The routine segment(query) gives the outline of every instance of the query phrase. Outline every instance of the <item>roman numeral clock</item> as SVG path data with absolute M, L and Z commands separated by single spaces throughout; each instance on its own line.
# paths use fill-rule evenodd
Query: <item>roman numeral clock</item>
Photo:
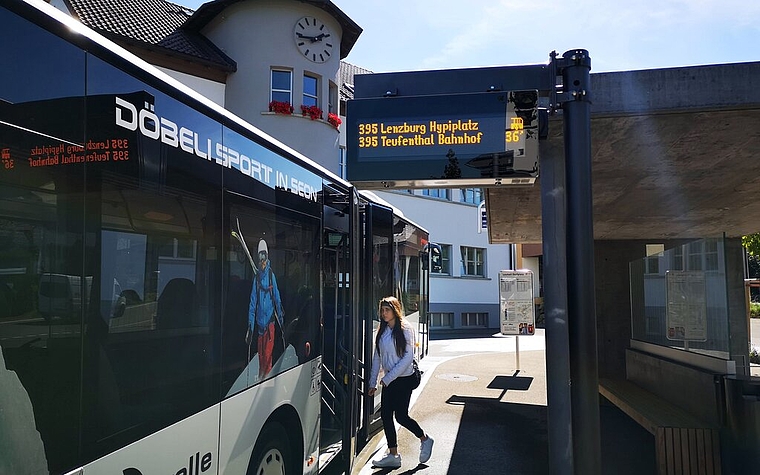
M 297 47 L 303 56 L 312 62 L 323 63 L 327 61 L 333 55 L 333 46 L 334 42 L 329 29 L 326 25 L 316 18 L 307 16 L 300 19 L 296 22 L 293 35 Z

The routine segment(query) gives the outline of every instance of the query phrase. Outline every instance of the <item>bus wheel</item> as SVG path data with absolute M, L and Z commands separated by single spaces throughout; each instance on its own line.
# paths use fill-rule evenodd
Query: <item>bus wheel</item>
M 281 424 L 272 422 L 266 425 L 259 436 L 253 451 L 248 472 L 249 475 L 291 475 L 296 473 L 293 467 L 290 453 L 289 440 L 286 432 Z

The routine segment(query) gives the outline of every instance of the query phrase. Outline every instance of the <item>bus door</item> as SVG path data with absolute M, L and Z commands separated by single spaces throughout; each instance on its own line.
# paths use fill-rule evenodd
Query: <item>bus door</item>
M 394 294 L 393 212 L 390 208 L 372 203 L 366 203 L 362 213 L 362 219 L 364 230 L 362 244 L 360 270 L 362 293 L 359 321 L 363 327 L 363 363 L 360 391 L 365 395 L 371 383 L 367 381 L 370 375 L 374 345 L 373 339 L 375 332 L 379 327 L 379 318 L 377 308 L 378 303 L 381 298 Z M 359 439 L 365 443 L 377 432 L 382 429 L 379 410 L 380 399 L 379 392 L 373 398 L 362 399 L 368 403 L 362 405 L 359 423 Z
M 354 437 L 356 424 L 353 416 L 356 400 L 355 395 L 355 328 L 351 316 L 356 315 L 354 289 L 352 285 L 353 266 L 356 259 L 352 259 L 352 249 L 356 248 L 351 236 L 357 236 L 357 231 L 351 229 L 355 226 L 357 205 L 353 193 L 324 186 L 323 273 L 322 279 L 323 321 L 322 398 L 320 437 L 320 466 L 331 464 L 343 464 L 344 470 L 348 473 L 353 456 L 355 441 Z M 332 460 L 339 455 L 341 460 Z

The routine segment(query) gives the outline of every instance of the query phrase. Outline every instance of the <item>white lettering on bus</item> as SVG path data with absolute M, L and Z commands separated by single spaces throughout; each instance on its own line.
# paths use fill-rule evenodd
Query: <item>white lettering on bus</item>
M 164 117 L 159 117 L 154 111 L 154 106 L 146 102 L 139 112 L 135 105 L 128 101 L 116 96 L 115 121 L 116 125 L 131 131 L 138 131 L 144 136 L 154 140 L 158 140 L 171 147 L 176 148 L 205 160 L 213 160 L 216 164 L 229 168 L 235 169 L 242 173 L 268 185 L 277 172 L 272 167 L 260 162 L 218 142 L 214 143 L 211 138 L 202 138 L 199 134 Z M 318 201 L 318 189 L 314 186 L 296 179 L 292 178 L 288 191 L 313 201 Z

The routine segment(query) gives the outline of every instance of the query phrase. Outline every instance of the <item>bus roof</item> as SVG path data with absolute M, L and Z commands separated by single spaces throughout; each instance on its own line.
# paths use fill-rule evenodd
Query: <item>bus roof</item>
M 125 62 L 128 66 L 152 77 L 158 84 L 168 86 L 173 89 L 172 93 L 183 96 L 183 100 L 191 102 L 190 106 L 200 106 L 222 119 L 241 127 L 296 161 L 320 175 L 347 188 L 354 186 L 316 162 L 239 117 L 195 90 L 182 83 L 144 60 L 49 4 L 41 0 L 13 0 L 17 3 L 26 4 L 36 9 L 58 25 L 47 23 L 44 27 L 83 47 L 89 52 L 115 56 Z M 94 52 L 92 46 L 97 47 Z M 11 4 L 11 10 L 15 10 Z M 40 19 L 43 23 L 46 19 Z

